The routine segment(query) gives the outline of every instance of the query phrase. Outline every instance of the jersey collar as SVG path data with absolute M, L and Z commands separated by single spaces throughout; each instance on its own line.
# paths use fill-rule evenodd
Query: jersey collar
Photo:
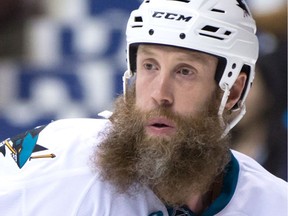
M 229 163 L 227 165 L 224 172 L 225 172 L 223 180 L 223 186 L 220 194 L 214 201 L 201 215 L 202 216 L 212 216 L 218 213 L 226 207 L 232 198 L 234 194 L 237 185 L 239 173 L 239 164 L 237 160 L 231 151 L 231 159 Z M 177 209 L 169 207 L 167 207 L 168 212 L 170 216 L 195 216 L 197 215 L 190 210 L 185 207 L 177 208 Z

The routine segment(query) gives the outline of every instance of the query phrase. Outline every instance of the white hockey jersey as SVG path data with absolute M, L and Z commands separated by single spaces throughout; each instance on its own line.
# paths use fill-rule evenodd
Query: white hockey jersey
M 41 126 L 12 138 L 4 141 L 0 144 L 0 216 L 30 216 L 35 215 L 44 216 L 48 215 L 91 216 L 156 216 L 195 215 L 190 210 L 183 208 L 173 209 L 166 206 L 148 189 L 144 187 L 138 195 L 118 194 L 110 184 L 99 180 L 97 173 L 92 171 L 91 156 L 94 150 L 101 141 L 101 131 L 110 126 L 110 122 L 106 120 L 86 119 L 68 119 L 53 122 L 46 126 Z M 227 168 L 222 193 L 202 215 L 207 216 L 215 215 L 220 216 L 287 216 L 287 196 L 288 190 L 287 183 L 269 173 L 253 160 L 245 155 L 232 151 L 232 159 Z

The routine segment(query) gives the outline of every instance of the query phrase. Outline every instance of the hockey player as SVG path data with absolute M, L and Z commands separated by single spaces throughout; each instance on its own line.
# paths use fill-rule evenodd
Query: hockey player
M 117 99 L 114 112 L 107 120 L 85 119 L 73 119 L 56 121 L 46 126 L 42 126 L 4 141 L 0 145 L 1 154 L 0 161 L 0 215 L 91 215 L 104 216 L 123 215 L 152 216 L 201 215 L 206 216 L 219 215 L 256 216 L 287 215 L 287 183 L 269 173 L 252 159 L 240 153 L 229 149 L 229 131 L 241 118 L 245 112 L 245 100 L 253 81 L 255 64 L 258 54 L 258 44 L 255 23 L 245 2 L 241 0 L 144 0 L 140 8 L 132 12 L 127 27 L 127 64 L 128 68 L 123 77 L 124 94 Z

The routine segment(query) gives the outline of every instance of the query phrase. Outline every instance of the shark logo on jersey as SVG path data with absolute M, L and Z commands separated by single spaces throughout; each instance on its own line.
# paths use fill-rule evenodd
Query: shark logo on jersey
M 13 158 L 17 164 L 20 169 L 23 167 L 28 160 L 39 158 L 52 158 L 57 157 L 53 154 L 48 154 L 44 155 L 32 156 L 33 153 L 36 152 L 48 150 L 48 149 L 38 144 L 37 143 L 38 138 L 39 134 L 46 126 L 40 126 L 33 129 L 19 135 L 12 138 L 7 139 L 0 143 L 0 151 L 4 156 L 5 158 L 6 154 L 6 152 L 5 145 L 11 152 L 11 154 Z
M 246 4 L 243 0 L 237 0 L 237 4 L 238 2 L 237 6 L 239 6 L 244 12 L 244 16 L 247 17 L 245 16 L 250 16 L 250 14 L 248 8 Z

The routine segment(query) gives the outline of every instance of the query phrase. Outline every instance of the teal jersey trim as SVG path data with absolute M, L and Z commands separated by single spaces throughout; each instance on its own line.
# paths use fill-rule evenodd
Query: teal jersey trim
M 211 205 L 202 215 L 203 216 L 212 216 L 218 213 L 226 207 L 232 198 L 235 192 L 238 180 L 239 172 L 239 164 L 237 160 L 231 151 L 231 159 L 227 166 L 226 167 L 226 172 L 223 181 L 223 185 L 221 193 L 218 197 Z
M 226 207 L 232 198 L 235 192 L 238 180 L 239 172 L 239 164 L 237 160 L 231 151 L 231 159 L 229 163 L 227 165 L 225 169 L 225 174 L 223 180 L 223 184 L 222 189 L 220 194 L 215 200 L 201 215 L 202 216 L 213 216 L 218 213 Z M 184 215 L 187 216 L 195 216 L 197 215 L 190 210 L 185 207 L 174 209 L 170 207 L 167 207 L 167 210 L 170 216 Z
M 153 213 L 149 214 L 149 216 L 163 216 L 163 212 L 161 211 L 160 211 Z

